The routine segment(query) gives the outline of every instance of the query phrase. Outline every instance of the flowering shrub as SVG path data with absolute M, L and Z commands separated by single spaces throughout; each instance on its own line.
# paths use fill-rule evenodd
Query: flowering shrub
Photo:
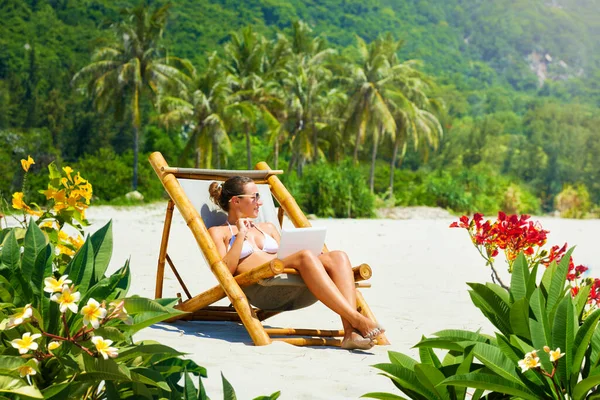
M 132 398 L 190 399 L 207 398 L 200 380 L 198 388 L 194 387 L 190 375 L 206 376 L 206 370 L 190 360 L 183 359 L 180 352 L 154 341 L 133 342 L 133 335 L 141 329 L 181 314 L 173 306 L 177 299 L 153 300 L 127 295 L 131 277 L 128 263 L 109 276 L 105 275 L 112 253 L 111 222 L 79 243 L 62 230 L 67 225 L 80 229 L 85 222 L 84 214 L 91 196 L 91 185 L 68 167 L 61 173 L 51 166 L 47 197 L 50 201 L 47 210 L 24 202 L 20 193 L 13 197 L 13 206 L 30 218 L 21 221 L 22 227 L 2 229 L 0 236 L 0 393 L 2 398 L 103 399 Z M 236 398 L 233 390 L 223 377 L 229 398 Z M 70 245 L 71 252 L 55 250 L 62 245 Z M 24 160 L 23 167 L 26 172 L 34 160 Z M 278 398 L 275 393 L 268 398 Z
M 573 399 L 596 398 L 600 393 L 600 310 L 595 305 L 598 289 L 598 280 L 590 280 L 573 290 L 573 281 L 580 280 L 583 269 L 572 266 L 572 249 L 555 246 L 548 251 L 540 249 L 546 242 L 548 232 L 525 216 L 507 216 L 501 213 L 497 221 L 484 221 L 480 214 L 471 219 L 463 217 L 451 226 L 466 228 L 473 242 L 488 264 L 492 265 L 500 250 L 504 251 L 511 273 L 510 287 L 493 283 L 469 283 L 471 300 L 497 330 L 491 337 L 478 331 L 456 330 L 442 330 L 416 344 L 419 351 L 420 362 L 400 353 L 389 352 L 390 363 L 379 364 L 374 366 L 383 371 L 405 395 L 412 399 L 465 399 L 468 389 L 472 399 Z M 397 398 L 388 393 L 368 393 L 364 397 L 381 398 Z M 540 265 L 545 268 L 540 280 L 537 273 Z

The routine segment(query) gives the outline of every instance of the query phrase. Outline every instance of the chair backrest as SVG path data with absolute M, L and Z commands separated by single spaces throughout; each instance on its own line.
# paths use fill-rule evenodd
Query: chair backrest
M 221 225 L 225 223 L 227 216 L 217 205 L 211 201 L 208 189 L 213 180 L 204 180 L 188 179 L 178 178 L 179 182 L 193 206 L 199 213 L 207 229 L 213 226 Z M 271 192 L 268 184 L 257 184 L 258 188 L 263 204 L 260 208 L 257 222 L 272 222 L 279 230 L 280 228 L 277 217 L 277 213 Z

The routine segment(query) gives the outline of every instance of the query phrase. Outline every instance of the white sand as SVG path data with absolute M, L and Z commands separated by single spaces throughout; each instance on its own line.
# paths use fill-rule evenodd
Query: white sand
M 281 391 L 281 399 L 340 399 L 357 398 L 366 393 L 382 391 L 400 394 L 389 379 L 379 376 L 371 365 L 388 361 L 387 352 L 391 350 L 417 357 L 417 351 L 411 348 L 421 337 L 446 328 L 477 330 L 492 333 L 492 327 L 471 303 L 465 282 L 489 282 L 489 273 L 464 230 L 447 228 L 454 219 L 423 220 L 347 220 L 319 219 L 312 225 L 328 227 L 327 240 L 329 249 L 341 249 L 347 252 L 355 266 L 366 261 L 373 269 L 372 288 L 361 290 L 379 321 L 385 326 L 391 346 L 377 346 L 368 352 L 353 352 L 327 347 L 296 347 L 281 343 L 256 348 L 242 326 L 231 323 L 182 322 L 175 324 L 160 324 L 139 333 L 135 339 L 153 339 L 187 353 L 189 357 L 208 369 L 208 379 L 203 381 L 210 397 L 222 398 L 221 372 L 231 382 L 240 400 Z M 88 214 L 94 231 L 113 219 L 114 249 L 110 272 L 121 266 L 130 256 L 133 279 L 130 293 L 153 298 L 157 259 L 162 232 L 165 206 L 153 205 L 133 208 L 92 207 Z M 216 280 L 208 269 L 190 232 L 181 219 L 176 219 L 173 224 L 168 252 L 194 295 L 217 284 Z M 549 244 L 578 244 L 573 259 L 600 272 L 597 266 L 597 236 L 600 229 L 600 220 L 581 221 L 545 218 L 536 218 L 551 232 Z M 320 303 L 303 310 L 284 313 L 266 321 L 267 325 L 302 328 L 342 329 L 339 318 Z M 176 292 L 182 292 L 173 274 L 167 270 L 164 297 L 174 297 Z M 499 262 L 499 266 L 507 280 L 504 266 Z

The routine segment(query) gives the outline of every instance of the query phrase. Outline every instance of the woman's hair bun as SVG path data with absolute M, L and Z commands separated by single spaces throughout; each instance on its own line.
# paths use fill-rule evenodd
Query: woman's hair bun
M 209 194 L 211 199 L 216 205 L 221 206 L 220 199 L 221 199 L 222 191 L 222 184 L 217 182 L 212 182 L 209 187 Z

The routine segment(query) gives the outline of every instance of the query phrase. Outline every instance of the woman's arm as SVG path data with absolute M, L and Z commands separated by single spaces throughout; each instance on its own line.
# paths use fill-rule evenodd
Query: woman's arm
M 215 243 L 217 250 L 221 256 L 223 261 L 233 275 L 236 271 L 239 263 L 239 258 L 245 237 L 245 234 L 238 234 L 231 247 L 228 252 L 226 242 L 227 236 L 223 234 L 223 230 L 215 227 L 209 229 L 209 233 Z

